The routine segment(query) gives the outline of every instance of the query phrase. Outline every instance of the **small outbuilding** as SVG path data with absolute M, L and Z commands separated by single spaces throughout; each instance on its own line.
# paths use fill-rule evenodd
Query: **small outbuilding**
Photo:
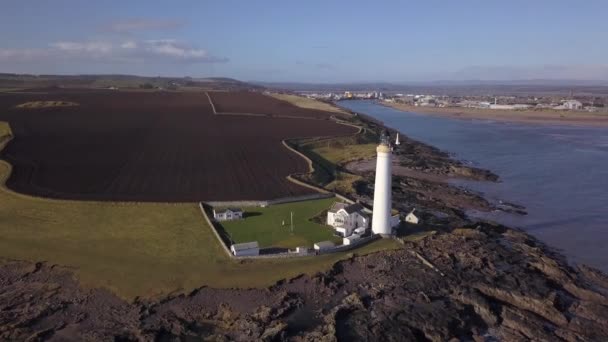
M 309 250 L 308 247 L 302 246 L 298 246 L 300 247 L 296 247 L 295 252 L 296 254 L 301 255 L 308 255 Z
M 223 221 L 241 219 L 243 218 L 243 210 L 239 208 L 227 208 L 223 210 L 213 210 L 214 218 L 215 220 L 219 221 Z
M 364 233 L 368 230 L 364 227 L 359 227 L 354 230 L 354 234 L 361 235 L 366 234 Z
M 353 234 L 347 237 L 343 238 L 343 245 L 350 245 L 354 243 L 356 241 L 360 239 L 360 236 L 357 234 Z
M 329 241 L 322 241 L 314 244 L 314 249 L 317 251 L 324 251 L 332 249 L 336 246 L 335 245 L 333 242 Z
M 257 240 L 252 242 L 240 243 L 231 245 L 230 249 L 234 256 L 258 256 L 259 254 L 259 246 Z
M 406 216 L 405 220 L 407 223 L 416 224 L 420 223 L 419 222 L 419 218 L 414 214 L 415 209 L 414 209 Z

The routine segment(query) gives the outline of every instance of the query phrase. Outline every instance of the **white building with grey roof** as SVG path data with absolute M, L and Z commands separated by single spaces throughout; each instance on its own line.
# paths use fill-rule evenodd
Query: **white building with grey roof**
M 364 208 L 360 203 L 351 204 L 336 202 L 332 206 L 328 211 L 327 216 L 327 224 L 335 228 L 336 232 L 345 237 L 350 236 L 356 228 L 361 228 L 368 229 L 370 221 L 369 216 L 364 212 Z
M 259 254 L 259 246 L 257 241 L 252 241 L 254 242 L 248 242 L 235 244 L 231 245 L 230 249 L 234 256 L 238 257 L 245 256 L 258 256 Z
M 243 210 L 239 208 L 227 208 L 223 210 L 213 210 L 214 219 L 218 221 L 222 221 L 233 220 L 242 219 L 243 217 Z

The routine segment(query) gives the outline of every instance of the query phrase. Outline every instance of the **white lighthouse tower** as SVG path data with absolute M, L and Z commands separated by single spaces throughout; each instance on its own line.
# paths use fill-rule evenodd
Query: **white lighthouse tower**
M 383 134 L 380 143 L 377 147 L 377 157 L 373 205 L 372 226 L 372 230 L 374 234 L 388 235 L 392 234 L 391 218 L 392 198 L 391 181 L 392 183 L 392 157 L 390 143 L 388 135 Z
M 398 132 L 396 135 L 396 138 L 395 145 L 398 145 L 396 146 L 400 145 L 399 134 Z

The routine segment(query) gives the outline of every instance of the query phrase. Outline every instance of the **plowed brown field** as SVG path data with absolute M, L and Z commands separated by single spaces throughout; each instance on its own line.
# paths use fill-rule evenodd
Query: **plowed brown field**
M 255 92 L 246 92 L 210 92 L 209 93 L 218 113 L 240 113 L 267 114 L 273 116 L 279 116 L 326 119 L 332 116 L 343 116 L 339 113 L 334 113 L 299 107 L 297 107 L 286 101 L 281 100 Z
M 280 142 L 286 138 L 353 134 L 357 130 L 326 120 L 311 120 L 283 118 L 213 115 L 205 93 L 86 91 L 65 91 L 12 94 L 0 94 L 0 121 L 9 121 L 15 137 L 4 150 L 1 157 L 14 165 L 13 172 L 7 183 L 11 189 L 24 193 L 56 198 L 98 200 L 177 201 L 268 199 L 312 193 L 312 190 L 293 184 L 285 179 L 288 174 L 307 171 L 306 161 L 288 150 Z M 297 116 L 309 111 L 260 94 L 238 93 L 222 93 L 218 98 L 214 93 L 213 98 L 221 104 L 223 110 L 274 114 L 278 112 Z M 34 109 L 19 109 L 14 106 L 31 101 L 69 101 L 80 106 Z M 330 117 L 329 113 L 313 111 L 320 117 Z

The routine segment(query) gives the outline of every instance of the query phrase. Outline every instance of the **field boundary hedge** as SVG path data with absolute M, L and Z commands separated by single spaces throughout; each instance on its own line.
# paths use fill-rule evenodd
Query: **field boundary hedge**
M 229 112 L 218 112 L 209 94 L 209 92 L 205 92 L 211 106 L 214 115 L 220 115 L 243 116 L 263 117 L 278 118 L 300 119 L 309 120 L 327 121 L 327 119 L 323 118 L 308 117 L 304 116 L 283 115 L 271 114 L 251 113 Z M 333 116 L 329 118 L 331 119 L 333 117 Z
M 302 173 L 293 173 L 295 174 L 288 175 L 287 179 L 295 184 L 313 189 L 322 193 L 331 193 L 336 197 L 342 200 L 351 204 L 355 203 L 356 201 L 338 193 L 329 191 L 323 188 L 313 184 L 304 181 L 294 177 L 298 175 L 302 175 Z M 309 171 L 305 174 L 312 174 L 315 170 L 313 161 L 307 156 L 301 152 L 295 149 L 288 144 L 286 140 L 282 140 L 283 145 L 291 151 L 297 154 L 306 160 L 309 166 Z

